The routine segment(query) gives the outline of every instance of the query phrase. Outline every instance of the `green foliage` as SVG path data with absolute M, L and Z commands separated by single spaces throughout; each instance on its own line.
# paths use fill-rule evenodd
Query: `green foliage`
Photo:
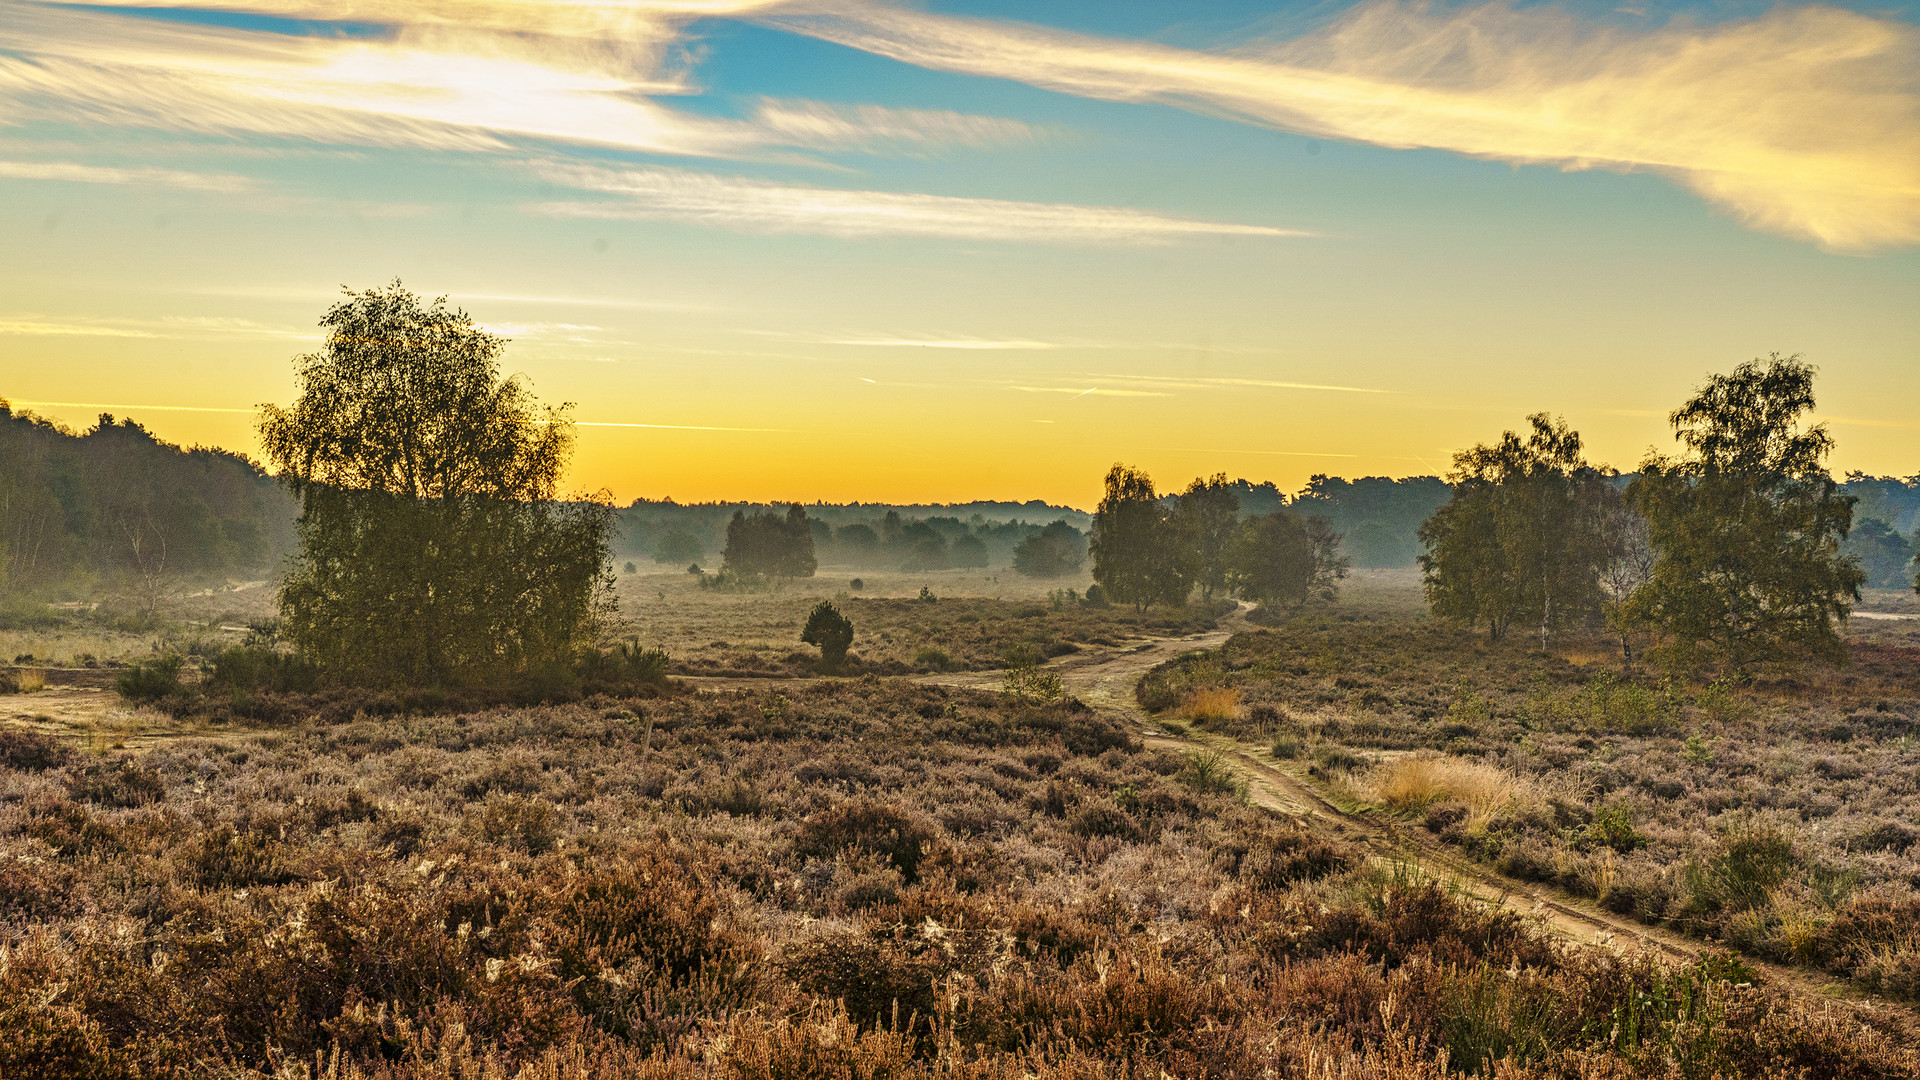
M 150 661 L 132 664 L 117 675 L 115 685 L 117 691 L 124 698 L 135 703 L 150 704 L 158 703 L 183 693 L 181 675 L 185 660 L 177 655 L 170 655 Z
M 207 684 L 235 692 L 268 692 L 272 693 L 311 692 L 318 688 L 320 671 L 308 658 L 261 647 L 241 645 L 229 648 L 215 657 Z
M 1139 611 L 1157 602 L 1184 604 L 1193 586 L 1193 556 L 1180 529 L 1173 524 L 1146 474 L 1129 466 L 1115 464 L 1105 478 L 1105 493 L 1096 513 L 1089 547 L 1093 561 L 1093 576 L 1111 600 L 1131 604 Z
M 1298 607 L 1311 599 L 1332 600 L 1337 596 L 1339 580 L 1347 577 L 1349 562 L 1340 551 L 1340 539 L 1322 517 L 1301 518 L 1290 512 L 1277 512 L 1248 519 L 1238 525 L 1225 556 L 1226 574 L 1236 594 L 1268 606 Z
M 1717 375 L 1670 418 L 1689 456 L 1649 458 L 1628 490 L 1628 501 L 1647 518 L 1658 555 L 1650 582 L 1630 599 L 1625 613 L 1632 623 L 1663 634 L 1674 657 L 1686 661 L 1708 654 L 1725 658 L 1737 672 L 1768 660 L 1816 657 L 1842 664 L 1847 654 L 1835 624 L 1846 617 L 1866 577 L 1858 563 L 1838 550 L 1852 523 L 1852 498 L 1839 494 L 1823 463 L 1833 444 L 1823 424 L 1802 430 L 1800 419 L 1814 408 L 1813 367 L 1797 358 L 1775 356 L 1742 364 L 1730 375 Z
M 665 651 L 644 646 L 635 638 L 629 638 L 604 651 L 595 650 L 586 654 L 579 665 L 579 675 L 588 685 L 588 689 L 604 688 L 617 691 L 638 686 L 661 688 L 667 685 L 672 662 Z
M 1013 567 L 1020 574 L 1031 577 L 1048 578 L 1064 576 L 1078 572 L 1086 557 L 1086 540 L 1082 533 L 1062 519 L 1053 522 L 1022 540 L 1014 550 Z
M 1205 751 L 1190 751 L 1184 756 L 1182 768 L 1175 778 L 1190 789 L 1203 794 L 1224 795 L 1243 800 L 1248 796 L 1247 782 L 1242 778 L 1225 751 L 1214 749 Z
M 1003 685 L 1003 693 L 1008 699 L 1030 704 L 1049 705 L 1065 700 L 1066 694 L 1064 683 L 1056 673 L 1044 670 L 1039 666 L 1043 657 L 1030 646 L 1022 644 L 1009 647 L 1005 656 L 1007 670 Z
M 829 601 L 822 600 L 812 609 L 805 624 L 801 638 L 802 642 L 821 648 L 821 669 L 830 673 L 839 669 L 854 638 L 854 625 Z
M 1767 906 L 1771 892 L 1785 882 L 1796 866 L 1791 839 L 1774 829 L 1762 827 L 1743 831 L 1733 836 L 1720 853 L 1709 859 L 1690 862 L 1686 869 L 1687 913 L 1695 916 L 1746 911 Z
M 1171 527 L 1183 535 L 1184 544 L 1191 552 L 1194 582 L 1206 598 L 1211 599 L 1216 592 L 1226 592 L 1230 573 L 1229 556 L 1239 533 L 1239 499 L 1223 472 L 1210 478 L 1196 478 L 1177 499 L 1170 523 Z
M 696 560 L 705 555 L 706 543 L 698 537 L 683 529 L 669 529 L 657 539 L 651 551 L 652 560 L 658 564 L 670 564 Z
M 96 588 L 119 591 L 148 612 L 181 580 L 265 573 L 291 547 L 294 507 L 262 469 L 241 455 L 205 448 L 184 449 L 156 438 L 137 423 L 102 414 L 96 426 L 78 435 L 49 421 L 13 409 L 0 398 L 0 603 L 9 604 L 23 597 L 85 593 Z
M 803 507 L 794 503 L 784 516 L 770 513 L 756 513 L 750 516 L 737 509 L 727 528 L 722 572 L 744 580 L 761 579 L 787 579 L 813 576 L 817 567 L 813 530 Z
M 1532 430 L 1525 440 L 1509 430 L 1496 445 L 1479 445 L 1454 455 L 1454 496 L 1419 531 L 1428 552 L 1420 558 L 1432 612 L 1472 627 L 1483 623 L 1494 641 L 1519 621 L 1538 626 L 1543 650 L 1552 631 L 1588 621 L 1602 611 L 1601 572 L 1609 561 L 1605 510 L 1619 497 L 1611 484 L 1582 458 L 1580 435 L 1543 413 L 1528 417 Z
M 365 684 L 478 684 L 562 674 L 593 641 L 612 605 L 607 559 L 613 511 L 601 502 L 555 502 L 554 490 L 572 442 L 564 407 L 540 409 L 518 380 L 496 375 L 504 340 L 480 329 L 468 315 L 437 301 L 429 307 L 396 282 L 385 288 L 350 294 L 321 320 L 329 335 L 321 352 L 300 358 L 297 374 L 300 395 L 291 409 L 263 408 L 261 440 L 290 488 L 303 498 L 299 557 L 280 589 L 284 635 L 299 651 L 339 678 Z
M 1579 845 L 1584 851 L 1604 846 L 1622 854 L 1631 852 L 1646 843 L 1646 838 L 1634 829 L 1631 811 L 1626 806 L 1617 804 L 1603 807 L 1596 811 L 1592 820 L 1582 827 Z

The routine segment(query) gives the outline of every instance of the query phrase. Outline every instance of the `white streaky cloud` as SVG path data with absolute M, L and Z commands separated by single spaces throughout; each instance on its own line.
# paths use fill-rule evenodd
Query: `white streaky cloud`
M 256 413 L 256 409 L 246 408 L 136 404 L 92 403 L 37 401 L 16 400 L 10 400 L 9 405 L 43 408 L 81 408 L 123 411 L 132 410 L 151 411 L 172 411 L 230 413 Z
M 547 202 L 529 207 L 536 212 L 565 217 L 667 220 L 762 233 L 798 233 L 841 237 L 916 236 L 974 240 L 1101 244 L 1157 244 L 1206 236 L 1275 238 L 1312 235 L 1301 231 L 1167 216 L 1133 209 L 921 194 L 821 188 L 745 179 L 660 167 L 616 169 L 548 161 L 533 164 L 536 173 L 553 184 L 622 197 L 614 200 Z
M 738 154 L 764 140 L 749 122 L 707 119 L 664 107 L 648 96 L 684 92 L 683 82 L 666 73 L 659 55 L 676 37 L 671 21 L 640 21 L 630 37 L 593 40 L 484 32 L 452 25 L 404 25 L 382 38 L 303 36 L 164 22 L 20 3 L 0 7 L 0 31 L 10 39 L 8 52 L 0 53 L 0 110 L 15 120 L 32 118 L 140 126 L 169 130 L 276 136 L 337 143 L 500 151 L 511 136 L 699 157 Z M 399 7 L 381 21 L 408 13 Z
M 1106 373 L 1089 373 L 1092 377 L 1195 389 L 1212 388 L 1247 387 L 1372 394 L 1384 394 L 1390 391 L 1341 385 L 1226 377 L 1169 377 Z
M 1015 385 L 1009 389 L 1029 393 L 1050 393 L 1067 394 L 1074 397 L 1095 396 L 1126 397 L 1164 397 L 1171 396 L 1164 392 L 1096 387 L 1091 388 L 1069 387 L 1039 387 Z
M 830 2 L 761 16 L 763 22 L 928 68 L 1002 78 L 1090 98 L 1172 104 L 1311 135 L 1398 148 L 1434 148 L 1508 162 L 1652 171 L 1669 176 L 1752 227 L 1810 240 L 1834 250 L 1863 251 L 1920 244 L 1920 27 L 1826 6 L 1781 7 L 1756 18 L 1701 25 L 1680 19 L 1650 31 L 1604 26 L 1549 8 L 1518 9 L 1504 2 L 1453 10 L 1400 0 L 1371 0 L 1320 31 L 1284 44 L 1215 53 L 1094 37 L 1013 23 L 943 16 L 901 8 Z
M 86 0 L 74 5 L 0 4 L 0 115 L 226 135 L 251 134 L 346 144 L 500 152 L 515 138 L 697 157 L 765 156 L 767 146 L 925 153 L 949 146 L 977 147 L 1031 141 L 1036 130 L 1020 122 L 938 110 L 908 110 L 763 99 L 749 119 L 710 118 L 666 107 L 653 99 L 692 91 L 675 52 L 688 19 L 751 14 L 771 6 L 763 0 L 699 2 L 543 2 L 539 0 L 434 0 L 424 3 L 378 4 L 352 0 L 145 0 L 93 12 Z M 320 21 L 359 20 L 385 29 L 377 36 L 278 33 L 130 17 L 120 10 L 130 6 L 247 12 Z
M 140 338 L 158 337 L 163 335 L 128 327 L 86 323 L 57 322 L 31 319 L 0 319 L 0 335 L 45 336 L 94 336 Z
M 914 150 L 924 151 L 952 147 L 980 148 L 1037 142 L 1040 130 L 1015 120 L 942 110 L 896 109 L 874 105 L 840 106 L 811 101 L 762 98 L 752 121 L 772 139 L 787 145 L 821 149 Z
M 169 316 L 155 319 L 104 318 L 55 320 L 32 316 L 12 318 L 0 318 L 0 335 L 65 336 L 87 336 L 202 340 L 221 335 L 241 335 L 275 337 L 302 340 L 320 340 L 320 334 L 269 325 L 244 319 L 223 317 Z
M 1051 350 L 1064 347 L 1058 343 L 1028 340 L 993 340 L 962 338 L 958 339 L 913 339 L 909 338 L 891 339 L 876 338 L 872 339 L 821 339 L 820 343 L 838 345 L 876 347 L 904 347 L 961 350 Z
M 168 188 L 192 191 L 231 193 L 250 191 L 256 186 L 251 178 L 229 174 L 200 173 L 153 167 L 109 167 L 66 162 L 0 161 L 0 178 Z
M 739 17 L 777 7 L 784 0 L 400 0 L 122 0 L 72 0 L 73 6 L 245 12 L 290 19 L 394 25 L 443 26 L 517 34 L 604 39 L 623 37 L 649 42 L 668 36 L 671 28 L 689 19 Z

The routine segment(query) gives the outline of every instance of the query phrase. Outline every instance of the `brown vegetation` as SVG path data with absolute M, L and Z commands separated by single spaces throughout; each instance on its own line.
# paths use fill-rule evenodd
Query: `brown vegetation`
M 1920 999 L 1920 797 L 1913 784 L 1920 724 L 1920 691 L 1912 681 L 1920 649 L 1884 639 L 1853 641 L 1850 667 L 1784 666 L 1757 672 L 1752 680 L 1623 668 L 1605 639 L 1572 639 L 1554 656 L 1405 617 L 1356 618 L 1350 613 L 1324 612 L 1232 639 L 1218 652 L 1192 656 L 1151 673 L 1139 687 L 1142 703 L 1159 709 L 1231 689 L 1247 702 L 1242 717 L 1208 724 L 1212 730 L 1273 746 L 1276 757 L 1299 761 L 1335 795 L 1419 822 L 1513 877 L 1552 883 L 1614 911 L 1777 961 L 1816 966 L 1889 996 Z
M 1379 869 L 1241 803 L 1204 762 L 1141 750 L 1116 726 L 1071 703 L 1040 709 L 993 696 L 854 679 L 789 685 L 778 692 L 316 724 L 239 742 L 179 742 L 141 757 L 83 755 L 30 735 L 0 737 L 0 1076 L 788 1077 L 1338 1075 L 1408 1078 L 1490 1070 L 1512 1077 L 1911 1075 L 1920 1060 L 1839 1012 L 1794 1005 L 1724 961 L 1678 972 L 1553 946 L 1512 915 L 1482 912 L 1405 869 Z

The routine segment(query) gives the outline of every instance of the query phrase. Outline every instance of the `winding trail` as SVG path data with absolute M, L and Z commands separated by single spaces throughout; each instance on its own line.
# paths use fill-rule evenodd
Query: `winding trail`
M 1217 649 L 1233 634 L 1250 628 L 1245 605 L 1211 632 L 1179 638 L 1159 639 L 1061 658 L 1044 666 L 1060 677 L 1067 691 L 1098 711 L 1124 719 L 1145 745 L 1177 752 L 1218 751 L 1247 784 L 1249 802 L 1287 817 L 1321 835 L 1363 848 L 1375 861 L 1410 867 L 1479 902 L 1516 912 L 1546 931 L 1569 942 L 1622 955 L 1646 954 L 1669 964 L 1690 964 L 1710 949 L 1705 943 L 1615 914 L 1553 886 L 1510 878 L 1472 859 L 1424 829 L 1382 814 L 1349 812 L 1334 804 L 1297 762 L 1274 759 L 1267 747 L 1199 731 L 1177 736 L 1160 727 L 1137 702 L 1133 688 L 1147 671 L 1191 651 Z M 1851 1009 L 1876 1027 L 1920 1037 L 1920 1016 L 1902 1004 L 1861 994 L 1850 985 L 1817 972 L 1743 957 L 1767 982 L 1826 1005 Z M 998 689 L 1005 672 L 989 671 L 920 676 L 917 682 L 977 689 Z

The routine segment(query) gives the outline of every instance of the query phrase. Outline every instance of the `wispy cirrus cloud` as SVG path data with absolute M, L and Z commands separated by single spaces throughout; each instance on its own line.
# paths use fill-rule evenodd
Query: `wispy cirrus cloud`
M 1701 25 L 1680 19 L 1653 31 L 1604 26 L 1562 11 L 1497 2 L 1458 10 L 1390 0 L 1366 2 L 1323 30 L 1280 44 L 1215 53 L 1088 36 L 1009 22 L 944 16 L 900 7 L 829 1 L 761 15 L 765 22 L 920 66 L 1002 78 L 1086 97 L 1173 104 L 1302 133 L 1398 148 L 1434 148 L 1510 162 L 1652 171 L 1669 176 L 1751 226 L 1856 251 L 1920 243 L 1920 30 L 1908 24 L 1825 6 L 1782 7 L 1756 18 Z
M 0 178 L 55 181 L 168 188 L 192 191 L 231 193 L 253 190 L 257 185 L 251 178 L 232 174 L 204 173 L 153 167 L 111 167 L 59 161 L 0 161 Z
M 1074 397 L 1098 396 L 1107 397 L 1166 397 L 1170 395 L 1162 391 L 1127 389 L 1121 388 L 1064 386 L 1042 387 L 1022 385 L 1013 385 L 1008 388 L 1021 392 L 1034 393 L 1065 394 Z
M 1384 394 L 1390 392 L 1383 389 L 1291 381 L 1226 377 L 1175 377 L 1106 373 L 1090 373 L 1099 378 L 1187 389 L 1266 388 L 1367 394 Z
M 871 149 L 909 152 L 1016 145 L 1038 141 L 1045 133 L 1040 129 L 1016 120 L 942 110 L 889 108 L 875 105 L 844 106 L 804 100 L 763 99 L 753 114 L 753 123 L 771 137 L 789 145 L 822 149 Z
M 553 184 L 619 197 L 615 199 L 539 203 L 532 210 L 562 217 L 667 220 L 764 233 L 795 233 L 847 237 L 908 236 L 974 240 L 1100 244 L 1154 244 L 1207 236 L 1276 238 L 1312 235 L 1296 230 L 1168 216 L 1127 208 L 815 187 L 724 176 L 663 167 L 612 168 L 548 161 L 534 164 L 536 173 Z
M 28 315 L 0 319 L 0 335 L 205 339 L 229 335 L 257 336 L 317 340 L 320 336 L 312 332 L 260 323 L 252 320 L 225 317 L 171 316 L 155 319 L 103 318 L 50 318 Z
M 0 7 L 0 26 L 10 45 L 0 56 L 0 103 L 12 117 L 83 121 L 202 133 L 260 135 L 347 145 L 406 146 L 486 152 L 526 139 L 694 157 L 764 157 L 772 147 L 922 154 L 950 146 L 977 147 L 1032 141 L 1038 129 L 1016 121 L 947 111 L 762 99 L 751 116 L 732 120 L 671 108 L 658 99 L 692 93 L 680 51 L 688 20 L 746 15 L 774 6 L 765 0 L 633 0 L 549 3 L 526 0 L 376 4 L 353 0 L 146 0 L 44 4 L 30 0 Z M 353 33 L 242 28 L 128 15 L 130 7 L 275 16 Z

